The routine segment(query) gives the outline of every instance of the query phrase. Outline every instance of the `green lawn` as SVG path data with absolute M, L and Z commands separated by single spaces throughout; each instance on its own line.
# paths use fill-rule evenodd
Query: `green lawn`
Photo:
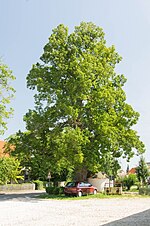
M 43 194 L 37 197 L 37 198 L 44 199 L 49 199 L 64 200 L 75 200 L 90 199 L 95 199 L 93 198 L 101 199 L 108 198 L 106 199 L 110 198 L 108 199 L 113 198 L 150 198 L 150 196 L 147 196 L 135 194 L 134 193 L 132 194 L 133 193 L 129 194 L 115 195 L 107 195 L 100 193 L 99 193 L 95 195 L 90 195 L 79 197 L 74 197 L 70 196 L 66 197 L 64 194 L 58 195 L 53 195 Z

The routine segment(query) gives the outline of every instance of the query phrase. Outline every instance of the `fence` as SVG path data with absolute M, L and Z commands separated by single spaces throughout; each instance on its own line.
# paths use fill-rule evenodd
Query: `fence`
M 114 194 L 118 194 L 121 195 L 122 193 L 122 185 L 120 184 L 114 184 L 113 188 L 112 186 L 111 188 L 108 183 L 106 183 L 104 189 L 104 193 L 108 195 L 111 194 L 116 195 Z

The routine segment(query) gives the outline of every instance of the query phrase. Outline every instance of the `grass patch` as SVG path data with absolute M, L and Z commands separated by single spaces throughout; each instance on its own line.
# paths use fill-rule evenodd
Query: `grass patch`
M 72 196 L 65 196 L 64 194 L 58 195 L 54 195 L 42 194 L 37 197 L 37 198 L 44 199 L 48 199 L 63 200 L 77 200 L 92 199 L 105 199 L 120 198 L 120 199 L 127 198 L 150 198 L 147 196 L 136 194 L 130 194 L 114 195 L 107 195 L 100 193 L 95 194 L 97 195 L 89 195 L 80 197 Z

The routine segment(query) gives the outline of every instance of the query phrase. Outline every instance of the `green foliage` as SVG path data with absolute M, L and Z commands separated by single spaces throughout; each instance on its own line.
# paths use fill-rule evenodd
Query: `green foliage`
M 12 70 L 11 72 L 7 65 L 4 65 L 0 60 L 0 135 L 4 133 L 4 132 L 7 128 L 7 121 L 5 121 L 9 118 L 13 111 L 13 109 L 8 107 L 15 91 L 13 87 L 11 85 L 10 87 L 10 82 L 16 78 L 12 75 Z
M 116 157 L 115 159 L 111 154 L 112 153 L 107 152 L 109 153 L 104 154 L 104 157 L 103 155 L 101 166 L 102 164 L 101 171 L 104 172 L 109 176 L 113 176 L 115 178 L 117 177 L 117 173 L 120 168 L 121 168 Z
M 139 189 L 139 194 L 142 195 L 149 195 L 150 197 L 150 187 L 142 187 L 140 188 Z
M 6 184 L 12 182 L 10 181 L 15 181 L 17 184 L 17 179 L 23 179 L 23 177 L 21 175 L 21 168 L 19 160 L 16 159 L 12 157 L 11 158 L 3 157 L 4 158 L 0 158 L 0 184 Z
M 42 143 L 41 140 L 35 137 L 34 136 L 34 135 L 29 132 L 23 132 L 23 134 L 20 130 L 16 135 L 9 137 L 8 140 L 6 150 L 7 154 L 8 152 L 11 156 L 15 156 L 20 161 L 21 165 L 25 167 L 27 169 L 29 169 L 29 176 L 31 179 L 32 180 L 46 180 L 48 175 L 49 169 L 49 163 L 47 160 L 47 156 L 45 155 L 46 149 L 41 143 Z M 15 149 L 12 153 L 11 147 L 12 143 L 15 147 Z M 37 151 L 38 149 L 38 153 Z
M 130 174 L 128 175 L 123 178 L 122 179 L 123 186 L 126 186 L 128 191 L 129 189 L 130 191 L 131 186 L 135 185 L 137 181 L 137 176 L 134 174 Z
M 137 177 L 140 183 L 140 185 L 145 185 L 147 182 L 148 177 L 150 174 L 148 168 L 148 167 L 143 156 L 141 156 L 138 167 L 136 169 Z
M 39 198 L 46 199 L 63 200 L 75 200 L 73 201 L 77 200 L 92 199 L 117 199 L 115 198 L 120 199 L 130 199 L 137 198 L 141 197 L 140 198 L 142 197 L 140 196 L 136 194 L 125 194 L 119 195 L 121 194 L 114 195 L 116 194 L 110 195 L 112 194 L 108 195 L 107 195 L 103 193 L 98 193 L 95 195 L 91 195 L 78 197 L 74 196 L 65 196 L 64 194 L 60 195 L 45 194 L 41 194 L 39 197 Z M 145 198 L 147 198 L 146 196 Z
M 131 186 L 130 189 L 131 192 L 138 192 L 139 190 L 138 183 L 135 183 L 135 185 Z
M 126 81 L 124 75 L 115 74 L 115 66 L 122 60 L 116 51 L 114 45 L 107 48 L 103 30 L 92 23 L 88 23 L 82 22 L 70 35 L 68 32 L 68 28 L 61 24 L 53 30 L 48 42 L 44 48 L 44 52 L 40 59 L 41 61 L 35 64 L 30 71 L 27 77 L 27 84 L 28 88 L 36 91 L 35 97 L 35 109 L 28 112 L 24 118 L 28 132 L 24 133 L 18 132 L 15 138 L 10 140 L 15 143 L 16 151 L 14 152 L 24 164 L 29 165 L 38 178 L 45 176 L 50 171 L 57 174 L 61 174 L 64 170 L 70 174 L 77 169 L 86 168 L 92 172 L 96 172 L 100 170 L 105 170 L 107 165 L 107 173 L 111 173 L 113 165 L 113 174 L 115 174 L 119 166 L 118 159 L 122 156 L 130 159 L 134 154 L 135 148 L 139 154 L 145 151 L 144 146 L 136 132 L 132 128 L 138 121 L 139 115 L 130 105 L 126 103 L 126 96 L 123 87 Z
M 52 194 L 57 195 L 64 194 L 64 187 L 46 187 L 46 191 L 50 196 Z

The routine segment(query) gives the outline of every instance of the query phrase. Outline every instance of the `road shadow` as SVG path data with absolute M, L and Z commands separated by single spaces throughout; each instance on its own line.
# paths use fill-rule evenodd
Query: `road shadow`
M 20 192 L 16 193 L 17 192 L 13 193 L 14 192 L 10 193 L 1 193 L 0 196 L 0 202 L 4 201 L 8 201 L 9 199 L 9 201 L 13 200 L 18 201 L 22 201 L 26 202 L 33 201 L 31 202 L 36 201 L 38 201 L 37 197 L 42 194 L 44 194 L 47 192 L 43 191 L 27 191 L 29 192 L 24 192 L 18 193 Z
M 136 214 L 134 214 L 132 215 L 121 219 L 119 220 L 114 221 L 109 223 L 104 224 L 101 226 L 150 226 L 150 209 L 147 210 Z

